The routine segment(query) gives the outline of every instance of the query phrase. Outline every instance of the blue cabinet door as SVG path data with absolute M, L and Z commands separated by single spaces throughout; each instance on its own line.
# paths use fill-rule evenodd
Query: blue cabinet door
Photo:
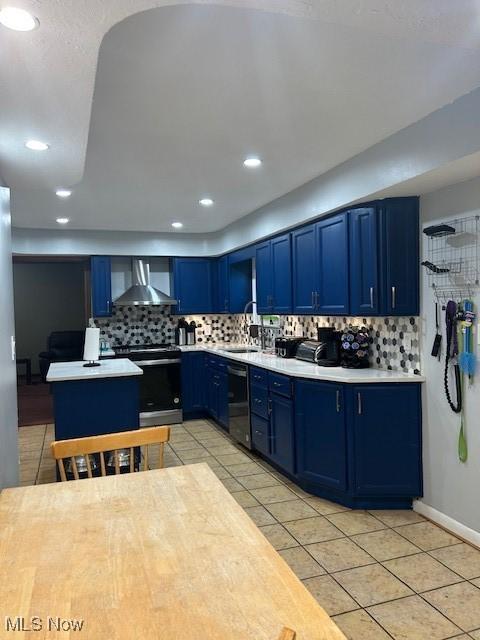
M 178 302 L 175 312 L 181 314 L 210 313 L 214 310 L 213 301 L 212 260 L 207 258 L 173 258 L 173 288 L 174 296 Z
M 262 314 L 272 313 L 273 309 L 272 284 L 272 273 L 271 244 L 269 240 L 256 246 L 256 285 L 257 307 L 257 313 Z
M 351 394 L 351 419 L 350 423 L 352 443 L 353 477 L 353 491 L 358 496 L 399 496 L 416 497 L 422 495 L 421 434 L 421 396 L 420 384 L 415 383 L 387 384 L 380 383 L 349 386 L 348 390 Z
M 219 411 L 219 406 L 218 401 L 219 395 L 218 391 L 219 383 L 219 373 L 211 366 L 206 366 L 206 382 L 207 386 L 206 397 L 206 408 L 210 415 L 216 420 L 218 419 Z
M 291 233 L 292 241 L 292 254 L 293 258 L 292 271 L 293 309 L 295 313 L 302 314 L 315 313 L 317 284 L 318 284 L 317 270 L 316 233 L 315 225 L 310 225 L 299 229 Z
M 92 313 L 93 317 L 107 317 L 112 315 L 111 275 L 111 261 L 110 257 L 104 256 L 92 256 L 90 264 L 91 268 L 91 285 L 92 307 Z
M 228 404 L 228 374 L 223 371 L 218 374 L 218 384 L 217 388 L 218 398 L 218 410 L 217 419 L 221 426 L 228 430 L 229 421 Z
M 182 354 L 181 363 L 182 401 L 182 407 L 185 414 L 201 411 L 205 408 L 205 393 L 206 389 L 205 382 L 205 354 L 202 352 L 188 352 Z
M 228 311 L 231 313 L 243 313 L 247 303 L 252 300 L 252 260 L 248 259 L 243 261 L 237 261 L 229 265 L 228 279 L 229 293 L 229 304 Z
M 316 224 L 317 251 L 317 273 L 318 283 L 316 289 L 316 312 L 322 314 L 329 314 L 334 315 L 345 314 L 349 313 L 349 280 L 348 257 L 348 220 L 347 213 L 325 218 Z
M 268 420 L 262 418 L 254 414 L 251 414 L 251 434 L 253 448 L 266 456 L 269 456 L 269 427 Z
M 291 238 L 290 233 L 271 239 L 271 293 L 273 301 L 273 312 L 280 314 L 292 313 L 292 268 L 291 245 Z
M 375 315 L 379 313 L 380 294 L 378 272 L 379 265 L 378 244 L 378 215 L 375 207 L 366 207 L 353 210 L 350 213 L 349 231 L 350 265 L 350 311 L 352 315 Z
M 230 309 L 229 265 L 229 255 L 220 257 L 217 261 L 217 278 L 216 299 L 217 302 L 216 307 L 218 313 L 228 313 Z
M 383 313 L 387 315 L 406 316 L 419 314 L 419 223 L 418 198 L 399 198 L 385 201 L 381 207 L 381 262 L 382 286 L 384 298 Z
M 270 397 L 270 459 L 280 467 L 291 474 L 295 474 L 295 453 L 294 428 L 293 401 L 282 396 L 272 393 Z
M 295 387 L 295 420 L 297 464 L 297 474 L 299 478 L 308 482 L 338 490 L 345 491 L 347 484 L 347 470 L 346 425 L 344 395 L 343 385 L 310 381 L 297 381 Z

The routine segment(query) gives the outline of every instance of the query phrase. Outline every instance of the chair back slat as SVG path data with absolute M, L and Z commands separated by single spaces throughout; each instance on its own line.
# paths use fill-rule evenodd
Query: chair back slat
M 75 457 L 76 456 L 71 456 L 71 463 L 74 476 L 74 477 L 77 481 L 79 478 L 79 476 L 77 464 Z
M 92 478 L 92 471 L 90 459 L 90 455 L 89 454 L 85 454 L 85 457 L 87 469 L 87 474 L 89 478 Z
M 144 457 L 144 471 L 148 471 L 149 469 L 148 463 L 149 453 L 149 446 L 147 445 L 145 446 Z
M 144 470 L 149 470 L 149 444 L 158 444 L 160 448 L 159 467 L 162 468 L 164 463 L 164 446 L 170 437 L 170 427 L 158 426 L 137 430 L 127 431 L 118 433 L 59 441 L 55 441 L 51 445 L 52 454 L 58 464 L 61 481 L 68 480 L 64 459 L 70 459 L 69 466 L 75 480 L 80 480 L 78 462 L 79 456 L 85 459 L 87 478 L 92 478 L 98 466 L 96 460 L 100 459 L 100 472 L 102 476 L 106 476 L 108 472 L 104 454 L 108 451 L 113 460 L 114 473 L 118 475 L 123 471 L 120 463 L 119 450 L 128 449 L 130 454 L 129 466 L 123 468 L 131 472 L 135 472 L 135 448 L 144 447 Z
M 106 469 L 104 453 L 103 451 L 100 452 L 100 460 L 101 474 L 102 476 L 106 476 Z

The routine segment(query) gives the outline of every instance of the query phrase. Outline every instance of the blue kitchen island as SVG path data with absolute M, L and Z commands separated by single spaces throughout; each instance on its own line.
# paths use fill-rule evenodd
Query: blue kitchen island
M 104 434 L 139 428 L 139 378 L 142 374 L 142 370 L 128 359 L 109 359 L 100 361 L 99 367 L 84 367 L 85 362 L 71 362 L 51 363 L 46 380 L 52 384 L 54 404 L 55 439 L 60 440 Z

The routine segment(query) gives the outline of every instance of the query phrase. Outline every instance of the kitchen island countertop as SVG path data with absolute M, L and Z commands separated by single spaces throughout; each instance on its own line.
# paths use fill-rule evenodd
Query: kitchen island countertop
M 254 366 L 267 369 L 274 372 L 289 376 L 314 380 L 347 383 L 420 383 L 425 382 L 425 376 L 412 374 L 399 371 L 392 371 L 374 368 L 358 369 L 348 369 L 340 367 L 325 367 L 292 358 L 288 359 L 279 357 L 275 355 L 258 351 L 246 353 L 238 353 L 226 351 L 230 348 L 250 348 L 249 345 L 229 344 L 205 345 L 207 344 L 198 344 L 190 346 L 180 346 L 181 352 L 202 351 Z
M 47 376 L 47 382 L 59 382 L 64 381 L 102 379 L 119 377 L 138 376 L 143 374 L 142 369 L 126 358 L 120 358 L 116 359 L 106 359 L 100 361 L 100 366 L 96 367 L 84 367 L 85 361 L 63 362 L 52 363 L 49 368 Z

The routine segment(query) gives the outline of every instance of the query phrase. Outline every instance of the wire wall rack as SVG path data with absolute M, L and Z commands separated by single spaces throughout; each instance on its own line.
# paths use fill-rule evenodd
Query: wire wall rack
M 460 301 L 472 298 L 478 290 L 480 282 L 479 245 L 480 216 L 471 216 L 445 221 L 442 226 L 449 227 L 455 230 L 436 235 L 427 235 L 426 257 L 422 264 L 426 271 L 429 284 L 433 289 L 437 301 L 445 305 L 448 300 Z

